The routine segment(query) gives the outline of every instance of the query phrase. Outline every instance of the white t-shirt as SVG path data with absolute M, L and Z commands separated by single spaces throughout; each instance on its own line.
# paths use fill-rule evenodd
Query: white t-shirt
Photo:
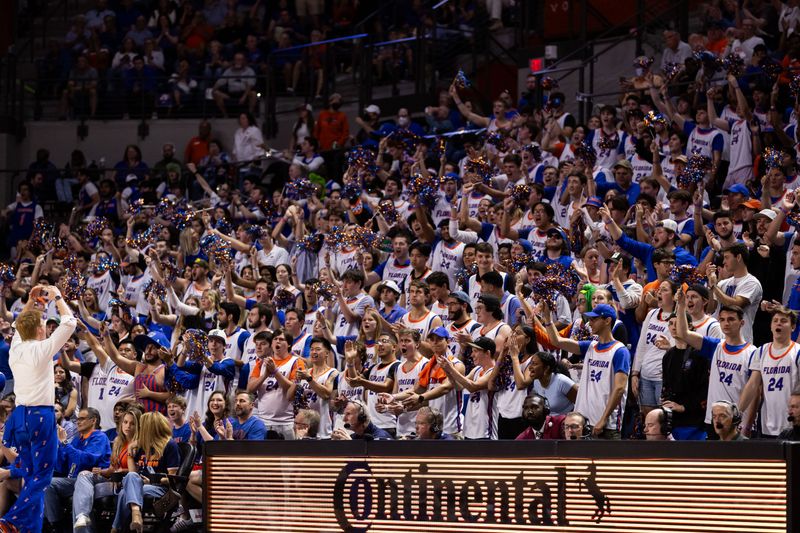
M 752 342 L 753 338 L 753 327 L 754 319 L 763 295 L 762 285 L 756 277 L 749 273 L 740 278 L 732 277 L 719 281 L 718 286 L 725 294 L 731 297 L 741 296 L 745 297 L 749 301 L 748 305 L 743 307 L 744 315 L 744 323 L 742 329 L 742 336 L 748 342 Z M 719 306 L 714 316 L 719 316 Z

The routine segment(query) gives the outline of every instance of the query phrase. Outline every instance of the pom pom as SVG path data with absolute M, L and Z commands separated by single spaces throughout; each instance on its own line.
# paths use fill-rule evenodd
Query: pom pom
M 782 168 L 785 156 L 784 152 L 778 149 L 771 147 L 767 147 L 764 151 L 763 155 L 763 159 L 766 169 L 769 170 L 773 168 Z
M 320 252 L 325 238 L 325 235 L 321 233 L 317 233 L 313 234 L 307 235 L 295 244 L 299 250 L 316 254 Z
M 153 279 L 152 279 L 143 287 L 143 294 L 146 300 L 150 300 L 154 296 L 158 300 L 162 301 L 166 301 L 167 295 L 167 291 L 166 287 L 162 284 Z
M 287 198 L 295 200 L 308 198 L 314 194 L 315 190 L 315 185 L 308 178 L 302 177 L 286 184 L 285 189 L 285 195 Z
M 510 390 L 514 380 L 513 364 L 510 357 L 503 357 L 500 363 L 500 369 L 495 381 L 496 390 Z M 510 355 L 513 357 L 516 355 Z
M 517 203 L 527 200 L 530 195 L 531 191 L 531 187 L 526 184 L 517 184 L 512 187 L 511 194 L 514 199 Z
M 728 74 L 738 78 L 738 77 L 742 76 L 745 71 L 745 62 L 742 57 L 735 53 L 729 53 L 722 61 L 723 66 L 727 73 Z
M 306 394 L 307 389 L 302 386 L 297 386 L 295 389 L 295 393 L 293 401 L 293 411 L 295 416 L 302 410 L 309 409 L 309 404 L 308 402 L 310 394 Z
M 606 151 L 611 151 L 616 150 L 618 146 L 620 141 L 618 133 L 616 132 L 612 135 L 608 135 L 604 133 L 602 129 L 600 129 L 600 138 L 598 142 L 598 146 L 601 150 Z
M 597 161 L 597 155 L 596 151 L 592 145 L 584 141 L 581 141 L 574 150 L 575 159 L 583 162 L 588 170 L 593 169 Z
M 165 280 L 170 284 L 174 282 L 177 278 L 179 272 L 177 267 L 172 261 L 166 261 L 161 263 L 162 268 Z
M 538 143 L 533 142 L 524 146 L 523 149 L 524 150 L 531 154 L 534 161 L 538 163 L 543 160 L 543 156 L 541 148 Z
M 199 244 L 200 251 L 203 251 L 208 258 L 213 260 L 218 265 L 226 265 L 230 264 L 234 256 L 230 243 L 216 234 L 207 234 L 200 239 Z
M 471 276 L 477 274 L 477 263 L 473 263 L 470 267 L 462 268 L 455 273 L 454 277 L 458 286 L 462 286 L 466 284 Z
M 578 324 L 574 324 L 570 331 L 570 338 L 579 341 L 593 340 L 596 337 L 593 333 L 589 325 L 582 321 Z
M 384 199 L 379 202 L 377 210 L 390 226 L 396 223 L 398 219 L 399 215 L 397 211 L 393 200 L 389 199 Z
M 551 309 L 555 309 L 557 294 L 560 293 L 568 299 L 572 298 L 577 293 L 578 287 L 581 281 L 580 277 L 572 267 L 566 268 L 558 263 L 554 263 L 547 266 L 545 274 L 534 279 L 531 284 L 533 291 L 534 299 L 546 301 Z
M 276 308 L 285 309 L 289 308 L 294 306 L 296 300 L 296 296 L 292 292 L 285 289 L 279 289 L 276 293 L 273 298 L 273 303 Z
M 663 71 L 663 75 L 666 83 L 671 83 L 682 73 L 684 69 L 684 65 L 680 63 L 667 63 L 664 67 Z
M 474 159 L 468 159 L 464 167 L 465 173 L 473 173 L 478 175 L 484 183 L 491 183 L 494 173 L 492 165 L 482 156 Z
M 119 264 L 111 258 L 107 256 L 103 256 L 98 260 L 91 262 L 88 270 L 96 274 L 102 274 L 109 271 L 116 270 L 119 268 Z
M 79 300 L 84 294 L 86 286 L 86 279 L 78 269 L 69 268 L 61 279 L 59 287 L 66 300 L 71 301 Z
M 531 252 L 532 253 L 513 254 L 511 262 L 509 266 L 512 273 L 518 273 L 526 268 L 529 263 L 536 261 L 537 258 L 535 253 Z
M 319 298 L 328 301 L 333 301 L 336 299 L 336 295 L 334 286 L 328 283 L 321 281 L 317 281 L 309 285 L 311 288 Z
M 559 84 L 557 80 L 549 76 L 545 76 L 541 78 L 540 84 L 541 88 L 545 91 L 551 91 L 559 88 Z
M 205 331 L 197 329 L 187 329 L 183 335 L 184 344 L 183 345 L 187 360 L 198 362 L 202 362 L 206 356 L 208 358 L 208 337 Z
M 507 135 L 502 130 L 498 130 L 486 134 L 485 139 L 486 144 L 492 145 L 500 152 L 507 152 L 509 148 L 507 140 Z
M 654 62 L 654 58 L 652 57 L 642 55 L 637 57 L 634 61 L 634 66 L 646 70 L 650 68 Z
M 661 113 L 657 113 L 651 110 L 644 118 L 643 120 L 646 127 L 652 128 L 659 124 L 665 127 L 668 125 L 668 121 Z
M 685 168 L 676 178 L 678 187 L 682 189 L 689 189 L 692 184 L 698 184 L 703 182 L 707 173 L 712 169 L 712 162 L 710 158 L 701 154 L 701 149 L 697 147 L 692 149 L 692 154 L 688 157 L 688 162 Z
M 140 198 L 130 203 L 127 210 L 128 214 L 133 215 L 137 215 L 141 213 L 144 209 L 144 200 Z
M 90 241 L 94 239 L 99 238 L 104 230 L 111 227 L 109 221 L 104 217 L 95 217 L 86 225 L 84 233 L 86 240 Z
M 686 265 L 677 265 L 672 268 L 669 277 L 670 280 L 680 286 L 684 284 L 690 285 L 699 284 L 705 284 L 707 280 L 706 276 L 705 276 L 698 271 L 697 267 L 688 264 Z
M 4 263 L 0 263 L 0 282 L 4 284 L 9 284 L 13 283 L 16 279 L 15 273 L 13 269 L 9 265 Z
M 261 211 L 264 215 L 267 221 L 272 221 L 282 216 L 282 210 L 280 206 L 275 204 L 269 199 L 265 199 L 258 205 Z
M 786 214 L 785 221 L 791 226 L 795 228 L 800 229 L 800 211 L 795 209 Z
M 797 100 L 800 95 L 800 74 L 794 74 L 791 79 L 789 87 L 790 87 L 790 91 L 793 97 Z
M 470 82 L 465 74 L 463 70 L 459 69 L 454 79 L 453 84 L 459 89 L 463 89 L 471 86 Z
M 217 219 L 214 225 L 215 229 L 222 233 L 226 235 L 232 235 L 233 231 L 233 227 L 229 221 L 223 218 Z
M 38 218 L 34 220 L 34 225 L 32 233 L 29 239 L 29 247 L 40 250 L 45 250 L 49 248 L 53 240 L 53 235 L 55 228 L 54 224 L 48 222 L 43 218 Z
M 420 205 L 432 210 L 438 204 L 440 183 L 437 175 L 429 175 L 427 178 L 421 174 L 416 173 L 408 185 L 409 194 L 416 196 L 416 202 Z
M 344 185 L 341 191 L 341 196 L 351 202 L 356 202 L 360 197 L 363 190 L 363 187 L 361 179 L 357 177 L 351 178 L 345 181 Z
M 126 243 L 129 247 L 141 250 L 150 245 L 154 244 L 163 228 L 163 226 L 157 223 L 150 226 L 143 231 L 126 240 Z
M 708 51 L 700 51 L 694 53 L 694 58 L 701 63 L 706 78 L 710 79 L 715 73 L 723 68 L 722 61 L 714 54 Z
M 347 165 L 369 174 L 374 175 L 378 170 L 377 164 L 375 162 L 375 154 L 367 148 L 362 146 L 357 146 L 347 152 L 346 157 Z
M 402 142 L 405 148 L 405 153 L 412 154 L 416 151 L 417 145 L 421 142 L 421 138 L 410 130 L 406 129 L 396 129 L 389 135 L 394 139 Z
M 774 84 L 778 79 L 783 70 L 782 65 L 771 60 L 766 58 L 761 61 L 760 66 L 763 71 L 770 80 L 771 84 Z

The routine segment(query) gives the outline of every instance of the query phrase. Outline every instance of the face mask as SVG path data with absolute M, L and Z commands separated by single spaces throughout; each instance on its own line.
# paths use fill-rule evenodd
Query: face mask
M 403 116 L 404 117 L 399 117 L 397 122 L 399 126 L 404 127 L 408 125 L 409 123 L 409 117 Z
M 642 76 L 644 73 L 644 69 L 640 67 L 637 67 L 635 70 L 636 76 Z

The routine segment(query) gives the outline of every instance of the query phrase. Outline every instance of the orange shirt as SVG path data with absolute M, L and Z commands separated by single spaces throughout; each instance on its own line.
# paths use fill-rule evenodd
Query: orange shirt
M 314 128 L 314 135 L 319 142 L 320 150 L 324 151 L 331 150 L 334 142 L 336 142 L 340 148 L 345 144 L 349 136 L 349 125 L 347 117 L 342 111 L 324 110 L 320 113 Z

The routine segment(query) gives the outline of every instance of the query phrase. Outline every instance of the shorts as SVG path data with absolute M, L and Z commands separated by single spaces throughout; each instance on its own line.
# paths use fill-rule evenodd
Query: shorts
M 653 407 L 661 405 L 661 399 L 662 381 L 648 380 L 649 379 L 640 378 L 639 383 L 639 402 L 640 406 L 646 406 Z
M 753 170 L 752 166 L 737 169 L 729 172 L 723 184 L 723 189 L 729 188 L 735 184 L 740 184 L 744 185 L 753 178 Z

